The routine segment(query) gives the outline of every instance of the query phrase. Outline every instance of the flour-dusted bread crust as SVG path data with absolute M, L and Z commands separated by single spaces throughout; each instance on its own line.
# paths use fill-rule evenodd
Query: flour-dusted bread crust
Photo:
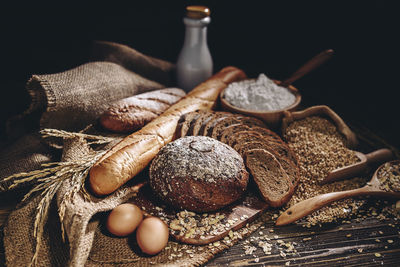
M 128 132 L 132 132 L 141 128 L 146 124 L 158 116 L 168 108 L 185 96 L 185 92 L 181 89 L 177 88 L 167 88 L 165 89 L 157 90 L 122 99 L 111 104 L 109 108 L 101 115 L 99 120 L 101 125 L 106 129 L 115 132 L 119 132 L 123 133 Z
M 242 157 L 234 150 L 230 147 L 212 138 L 201 136 L 188 136 L 176 140 L 163 147 L 150 165 L 150 185 L 153 190 L 163 200 L 176 208 L 202 212 L 217 210 L 235 201 L 241 197 L 246 188 L 248 183 L 249 175 L 245 168 Z
M 128 136 L 122 140 L 113 147 L 98 160 L 90 170 L 89 177 L 89 185 L 93 193 L 97 195 L 106 195 L 112 193 L 129 180 L 135 176 L 146 167 L 157 154 L 163 146 L 172 141 L 176 130 L 179 118 L 186 113 L 198 110 L 211 110 L 216 104 L 219 94 L 229 83 L 245 79 L 247 78 L 244 72 L 234 67 L 226 67 L 195 88 L 179 101 L 171 106 L 159 116 L 147 124 L 140 130 Z

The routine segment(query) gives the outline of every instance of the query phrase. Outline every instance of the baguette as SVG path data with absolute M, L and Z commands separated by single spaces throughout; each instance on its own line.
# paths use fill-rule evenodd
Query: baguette
M 226 67 L 196 87 L 183 98 L 169 108 L 161 115 L 146 125 L 140 130 L 128 136 L 119 142 L 101 157 L 93 166 L 90 170 L 89 177 L 89 186 L 93 193 L 100 196 L 109 194 L 113 192 L 144 169 L 158 153 L 163 146 L 172 141 L 179 119 L 183 114 L 197 110 L 211 110 L 215 105 L 218 98 L 219 94 L 229 83 L 242 80 L 247 78 L 243 71 L 234 67 Z

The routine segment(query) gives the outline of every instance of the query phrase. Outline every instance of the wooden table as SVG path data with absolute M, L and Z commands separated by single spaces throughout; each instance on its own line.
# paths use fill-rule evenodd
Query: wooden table
M 310 228 L 304 227 L 300 224 L 279 227 L 275 227 L 272 219 L 265 222 L 263 226 L 251 235 L 234 246 L 218 255 L 205 265 L 209 267 L 214 266 L 268 266 L 272 265 L 279 266 L 380 266 L 400 266 L 400 220 L 391 219 L 386 221 L 381 221 L 375 218 L 367 218 L 358 222 L 356 219 L 349 220 L 348 223 L 335 223 L 325 224 L 321 227 L 317 226 Z M 367 129 L 351 124 L 352 129 L 358 134 L 363 152 L 373 149 L 391 146 Z M 18 200 L 12 197 L 2 195 L 0 199 L 0 226 L 1 230 L 8 213 L 14 208 Z M 268 242 L 271 246 L 271 255 L 266 255 L 258 245 L 260 232 L 269 239 Z M 4 265 L 3 231 L 0 231 L 0 266 Z M 246 246 L 254 246 L 258 249 L 249 255 L 245 253 Z M 294 244 L 295 252 L 287 252 L 285 244 Z M 376 204 L 376 199 L 371 198 L 369 202 L 372 206 Z M 399 158 L 398 150 L 392 147 Z

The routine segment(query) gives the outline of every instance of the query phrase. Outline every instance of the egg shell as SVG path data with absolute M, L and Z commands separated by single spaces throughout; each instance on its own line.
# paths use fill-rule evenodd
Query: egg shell
M 169 230 L 167 225 L 160 219 L 156 217 L 146 217 L 139 226 L 136 232 L 136 236 L 137 242 L 142 251 L 143 252 L 150 255 L 154 255 L 158 253 L 167 245 L 169 236 Z
M 114 208 L 109 215 L 107 221 L 107 228 L 109 232 L 117 236 L 126 236 L 134 232 L 143 219 L 143 214 L 140 208 L 133 204 L 129 203 L 124 203 Z

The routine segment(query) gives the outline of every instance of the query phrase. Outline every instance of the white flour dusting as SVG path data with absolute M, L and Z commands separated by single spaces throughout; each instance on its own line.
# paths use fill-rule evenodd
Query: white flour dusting
M 264 74 L 260 74 L 256 80 L 246 80 L 232 83 L 226 88 L 224 96 L 227 101 L 234 106 L 247 110 L 260 111 L 267 111 L 280 110 L 291 105 L 295 102 L 295 95 L 286 88 L 277 85 Z

